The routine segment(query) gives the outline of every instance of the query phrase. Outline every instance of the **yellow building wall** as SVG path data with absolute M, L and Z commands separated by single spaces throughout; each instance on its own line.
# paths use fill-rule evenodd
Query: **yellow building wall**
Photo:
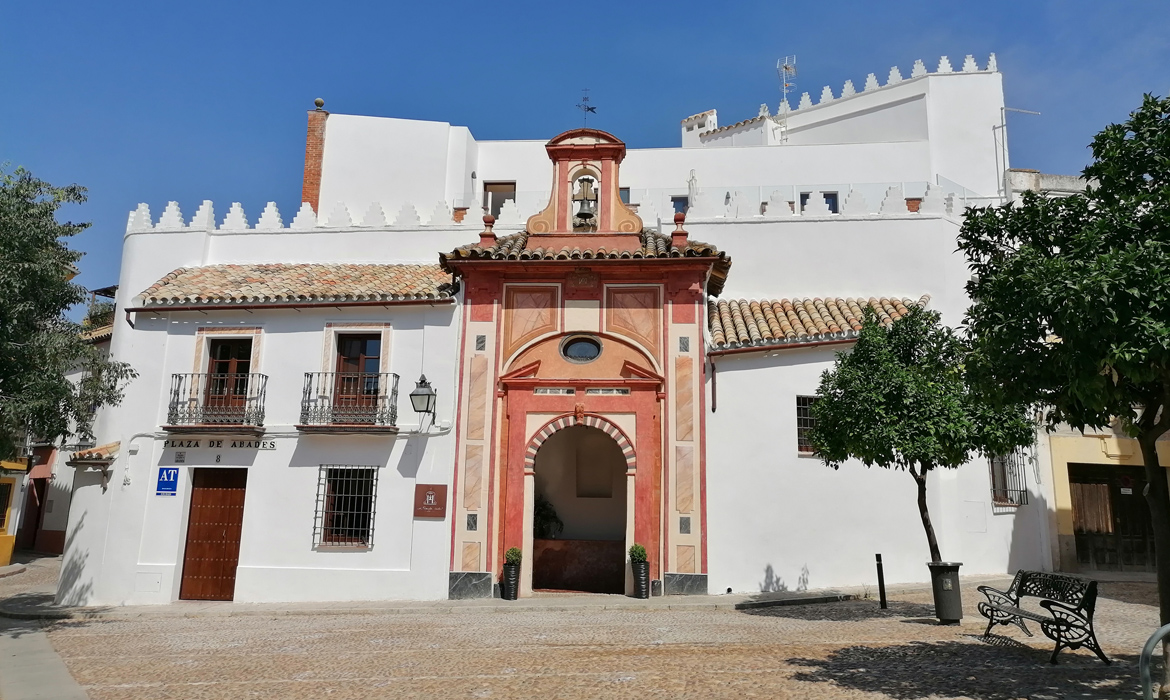
M 18 494 L 17 481 L 13 478 L 0 478 L 0 483 L 10 484 L 9 498 L 7 503 L 0 503 L 0 508 L 3 512 L 5 526 L 0 532 L 0 566 L 6 566 L 10 564 L 16 538 L 16 533 L 18 526 L 14 521 L 13 504 Z
M 1078 571 L 1074 534 L 1071 490 L 1069 476 L 1068 463 L 1077 463 L 1143 467 L 1140 449 L 1137 440 L 1110 435 L 1053 435 L 1049 436 L 1053 473 L 1053 484 L 1060 571 L 1072 572 Z M 1157 446 L 1160 465 L 1170 469 L 1170 442 L 1159 442 Z M 1170 481 L 1170 471 L 1166 475 Z

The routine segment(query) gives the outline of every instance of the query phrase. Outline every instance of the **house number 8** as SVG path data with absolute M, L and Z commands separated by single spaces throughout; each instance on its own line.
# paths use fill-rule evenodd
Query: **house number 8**
M 222 455 L 218 454 L 216 456 L 215 462 L 217 463 L 221 463 L 222 457 Z

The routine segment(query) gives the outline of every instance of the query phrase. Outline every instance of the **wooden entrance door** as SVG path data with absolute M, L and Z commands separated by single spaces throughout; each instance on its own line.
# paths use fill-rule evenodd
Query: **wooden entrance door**
M 1146 483 L 1144 468 L 1082 464 L 1069 464 L 1069 474 L 1073 505 L 1074 531 L 1078 562 L 1082 567 L 1099 570 L 1155 571 L 1153 534 L 1148 505 L 1143 494 Z
M 180 599 L 209 600 L 233 600 L 240 544 L 247 475 L 247 469 L 196 468 L 194 475 L 180 595 Z

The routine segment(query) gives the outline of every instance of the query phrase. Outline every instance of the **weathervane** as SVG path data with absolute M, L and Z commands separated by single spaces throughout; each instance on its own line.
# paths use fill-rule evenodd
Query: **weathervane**
M 583 126 L 587 127 L 588 113 L 596 113 L 596 107 L 590 105 L 589 89 L 585 88 L 580 102 L 575 106 L 582 111 L 584 119 Z

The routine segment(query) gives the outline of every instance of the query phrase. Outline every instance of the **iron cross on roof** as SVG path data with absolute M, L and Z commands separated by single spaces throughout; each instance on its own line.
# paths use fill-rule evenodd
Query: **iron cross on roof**
M 575 106 L 582 111 L 584 119 L 583 126 L 587 127 L 587 119 L 589 113 L 596 113 L 596 107 L 590 105 L 589 88 L 583 89 L 583 95 L 580 102 Z

